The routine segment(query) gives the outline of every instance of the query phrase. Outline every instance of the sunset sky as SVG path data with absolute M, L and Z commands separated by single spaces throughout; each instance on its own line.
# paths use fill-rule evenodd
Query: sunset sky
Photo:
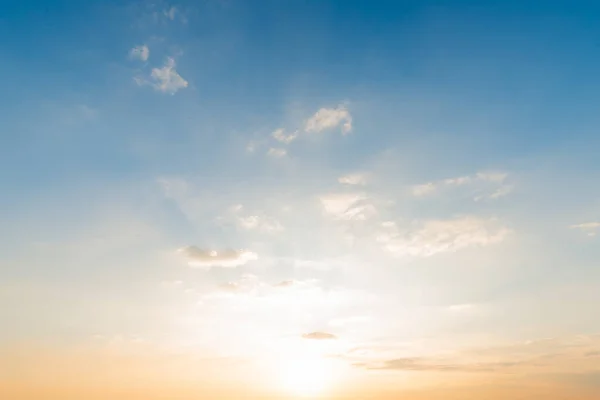
M 600 396 L 600 4 L 550 1 L 440 1 L 268 0 L 11 1 L 0 2 L 0 106 L 0 399 L 13 400 L 371 399 L 376 400 L 593 400 Z

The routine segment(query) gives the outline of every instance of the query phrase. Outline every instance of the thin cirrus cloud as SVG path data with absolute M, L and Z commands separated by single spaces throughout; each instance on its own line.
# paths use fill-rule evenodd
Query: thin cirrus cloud
M 410 190 L 413 196 L 418 197 L 422 197 L 429 196 L 447 189 L 461 187 L 470 189 L 473 193 L 473 200 L 478 201 L 489 199 L 497 199 L 505 196 L 511 193 L 513 189 L 512 185 L 506 183 L 509 174 L 502 172 L 478 172 L 477 174 L 449 178 L 433 182 L 428 182 L 412 186 Z
M 376 238 L 386 250 L 395 255 L 399 256 L 428 257 L 439 253 L 452 252 L 475 246 L 482 247 L 502 242 L 509 233 L 509 229 L 500 224 L 495 219 L 486 219 L 470 216 L 451 219 L 426 221 L 415 229 L 407 229 L 403 231 L 393 222 L 386 222 L 382 224 L 384 231 Z
M 572 225 L 568 228 L 572 229 L 576 229 L 584 232 L 589 236 L 595 236 L 600 228 L 600 222 L 586 222 L 588 223 L 583 223 Z
M 153 68 L 150 75 L 149 79 L 142 78 L 138 77 L 134 78 L 135 82 L 140 86 L 147 85 L 151 86 L 156 90 L 164 93 L 173 94 L 182 89 L 188 87 L 188 83 L 176 70 L 176 63 L 173 58 L 169 57 L 163 67 L 159 68 Z
M 239 250 L 227 249 L 219 251 L 215 250 L 209 250 L 201 249 L 195 246 L 188 246 L 178 250 L 178 253 L 184 256 L 187 262 L 190 267 L 203 268 L 219 267 L 226 268 L 233 268 L 244 265 L 251 261 L 257 260 L 258 258 L 257 254 L 246 250 Z
M 244 214 L 244 205 L 238 204 L 231 207 L 228 218 L 232 218 L 240 229 L 248 231 L 255 231 L 267 233 L 271 233 L 283 231 L 283 225 L 275 218 L 259 213 Z
M 304 339 L 313 340 L 333 340 L 337 339 L 337 336 L 330 333 L 324 332 L 320 332 L 316 331 L 318 332 L 314 332 L 302 334 L 302 338 Z
M 334 219 L 341 220 L 366 220 L 368 219 L 377 213 L 375 206 L 369 202 L 369 198 L 365 194 L 359 193 L 329 193 L 331 194 L 322 195 L 319 199 L 323 209 L 326 214 Z
M 278 232 L 283 230 L 283 226 L 276 220 L 272 218 L 255 215 L 249 215 L 247 216 L 242 216 L 238 217 L 238 224 L 242 229 L 249 230 L 255 230 L 268 233 L 274 232 Z
M 348 174 L 340 177 L 338 178 L 338 182 L 342 184 L 349 185 L 366 185 L 367 183 L 367 174 L 363 173 L 351 173 L 353 174 Z
M 147 45 L 140 45 L 133 48 L 129 51 L 129 58 L 132 59 L 137 59 L 143 61 L 147 61 L 149 57 L 150 53 L 150 51 Z
M 274 147 L 270 148 L 269 149 L 267 152 L 268 155 L 274 158 L 281 158 L 287 155 L 287 151 L 285 149 L 281 148 L 272 148 Z

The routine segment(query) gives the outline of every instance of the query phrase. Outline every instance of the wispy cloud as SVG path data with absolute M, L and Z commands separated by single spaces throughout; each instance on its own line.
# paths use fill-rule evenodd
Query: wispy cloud
M 377 211 L 374 205 L 369 202 L 369 198 L 365 194 L 359 193 L 332 193 L 330 194 L 322 195 L 319 199 L 325 213 L 335 219 L 342 220 L 365 220 L 375 215 Z
M 586 222 L 588 223 L 583 223 L 572 225 L 568 228 L 572 229 L 576 229 L 584 232 L 589 236 L 596 236 L 598 230 L 600 230 L 600 222 Z
M 415 228 L 414 225 L 401 229 L 394 223 L 389 222 L 382 226 L 383 231 L 376 239 L 383 245 L 385 249 L 398 256 L 409 256 L 426 257 L 445 252 L 454 252 L 471 246 L 485 246 L 501 242 L 510 233 L 508 229 L 495 220 L 469 216 L 445 220 L 433 220 L 427 221 Z
M 505 183 L 509 174 L 502 172 L 480 172 L 475 174 L 444 179 L 439 181 L 422 183 L 412 186 L 410 190 L 413 195 L 417 197 L 424 197 L 438 193 L 446 189 L 464 187 L 468 187 L 473 193 L 473 200 L 478 201 L 489 199 L 497 199 L 505 196 L 511 193 L 513 189 L 513 185 Z
M 232 268 L 244 265 L 249 262 L 258 259 L 257 255 L 251 251 L 227 249 L 221 251 L 201 249 L 195 246 L 189 246 L 178 250 L 178 252 L 186 258 L 188 265 L 192 267 L 205 268 L 215 267 Z
M 150 51 L 147 45 L 140 45 L 133 48 L 129 51 L 129 55 L 130 59 L 137 59 L 143 61 L 147 61 L 149 57 L 150 53 Z
M 365 173 L 351 173 L 353 174 L 348 174 L 340 177 L 338 178 L 338 182 L 342 184 L 351 185 L 365 185 L 367 182 L 367 174 Z
M 229 217 L 225 217 L 225 219 L 232 218 L 238 227 L 244 230 L 253 231 L 257 231 L 267 233 L 279 232 L 283 230 L 282 224 L 275 218 L 265 215 L 262 213 L 244 213 L 245 208 L 240 204 L 230 207 Z
M 279 128 L 272 133 L 272 137 L 276 140 L 283 143 L 288 144 L 295 140 L 298 136 L 298 131 L 295 131 L 291 133 L 287 134 L 286 134 L 284 129 L 283 128 Z
M 324 332 L 312 332 L 310 333 L 306 333 L 302 335 L 303 340 L 304 339 L 315 340 L 333 340 L 338 338 L 334 335 L 330 333 Z
M 281 148 L 269 148 L 269 149 L 267 152 L 268 155 L 275 158 L 281 158 L 287 155 L 287 151 L 285 149 Z
M 311 133 L 316 132 L 316 133 L 340 127 L 343 134 L 351 133 L 352 127 L 352 117 L 348 109 L 345 106 L 341 105 L 336 108 L 321 108 L 310 118 L 306 122 L 305 127 L 305 131 Z
M 180 90 L 185 88 L 188 86 L 188 82 L 175 70 L 176 64 L 174 59 L 169 57 L 162 68 L 153 68 L 149 80 L 138 77 L 135 78 L 136 83 L 141 86 L 144 85 L 150 85 L 156 90 L 165 93 L 173 94 Z

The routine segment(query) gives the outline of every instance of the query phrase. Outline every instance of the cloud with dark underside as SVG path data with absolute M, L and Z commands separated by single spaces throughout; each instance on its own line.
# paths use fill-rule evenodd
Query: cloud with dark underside
M 315 340 L 334 340 L 338 337 L 330 333 L 324 332 L 312 332 L 310 333 L 306 333 L 302 335 L 303 340 L 304 339 Z

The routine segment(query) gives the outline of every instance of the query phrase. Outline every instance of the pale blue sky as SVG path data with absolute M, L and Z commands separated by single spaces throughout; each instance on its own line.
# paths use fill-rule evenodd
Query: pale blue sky
M 382 359 L 397 357 L 399 343 L 431 343 L 442 352 L 544 338 L 594 337 L 600 330 L 600 245 L 600 157 L 599 8 L 555 2 L 504 2 L 500 5 L 475 5 L 471 2 L 261 1 L 207 1 L 177 3 L 101 1 L 8 2 L 2 5 L 0 24 L 3 87 L 0 140 L 0 317 L 7 323 L 0 333 L 0 346 L 20 342 L 62 345 L 111 338 L 141 338 L 157 345 L 210 347 L 211 353 L 245 357 L 244 346 L 268 346 L 269 341 L 312 332 L 332 332 L 347 347 L 384 344 L 392 349 Z M 240 338 L 235 335 L 239 323 L 257 335 Z M 415 344 L 410 356 L 430 357 Z

